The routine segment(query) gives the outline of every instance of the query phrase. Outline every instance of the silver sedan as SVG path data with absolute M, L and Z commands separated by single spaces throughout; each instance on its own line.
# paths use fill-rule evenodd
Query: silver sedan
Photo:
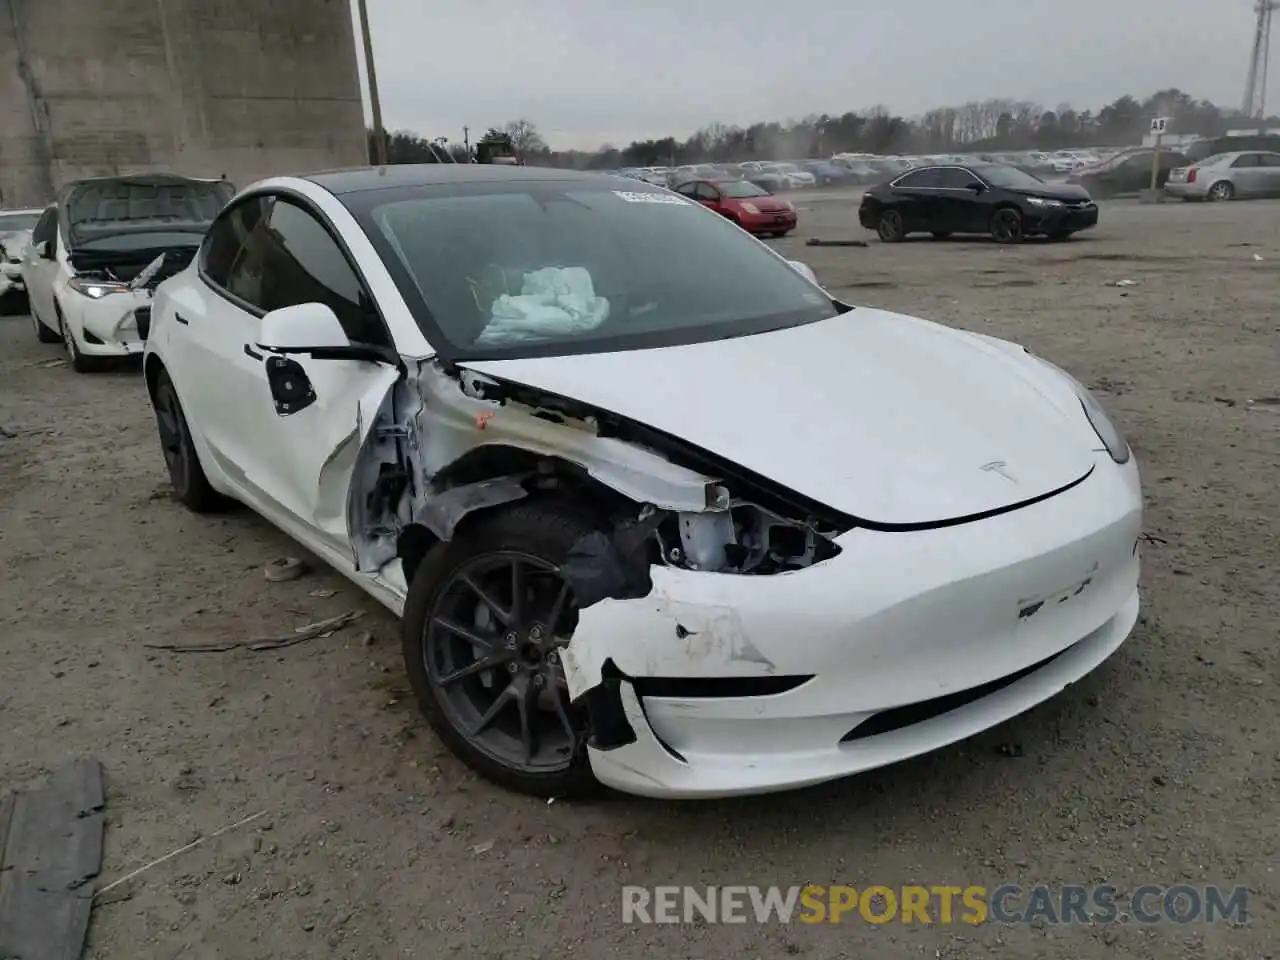
M 1260 151 L 1241 151 L 1213 155 L 1193 165 L 1172 170 L 1165 188 L 1169 195 L 1187 200 L 1227 200 L 1241 198 L 1280 197 L 1280 153 Z

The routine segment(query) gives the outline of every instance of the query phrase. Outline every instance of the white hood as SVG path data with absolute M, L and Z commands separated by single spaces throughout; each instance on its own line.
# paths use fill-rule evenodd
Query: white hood
M 1074 396 L 1064 399 L 1061 385 L 1048 383 L 1034 360 L 1008 353 L 978 337 L 922 320 L 859 307 L 831 320 L 754 336 L 661 349 L 529 359 L 467 362 L 464 367 L 584 402 L 668 432 L 820 502 L 861 519 L 884 524 L 934 523 L 996 510 L 1051 493 L 1083 477 L 1095 462 L 1096 443 Z

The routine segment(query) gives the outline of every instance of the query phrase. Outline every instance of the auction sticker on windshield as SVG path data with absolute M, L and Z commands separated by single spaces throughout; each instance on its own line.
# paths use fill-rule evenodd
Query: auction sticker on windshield
M 667 194 L 643 192 L 622 191 L 614 190 L 614 194 L 625 201 L 635 203 L 685 204 L 691 202 L 676 194 Z

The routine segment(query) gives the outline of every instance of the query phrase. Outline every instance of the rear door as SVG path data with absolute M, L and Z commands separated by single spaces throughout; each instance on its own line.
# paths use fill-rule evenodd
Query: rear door
M 941 207 L 939 187 L 941 183 L 940 168 L 932 167 L 911 172 L 895 181 L 892 187 L 893 206 L 903 215 L 907 230 L 944 230 L 947 228 L 938 225 L 941 221 L 940 211 Z
M 255 500 L 261 482 L 254 465 L 261 458 L 257 448 L 265 441 L 259 414 L 266 392 L 261 379 L 261 361 L 246 354 L 243 344 L 254 340 L 260 327 L 258 297 L 261 250 L 274 197 L 255 193 L 225 210 L 212 224 L 199 253 L 198 271 L 202 282 L 177 287 L 164 305 L 165 317 L 153 326 L 162 338 L 163 355 L 192 429 L 199 432 L 218 467 L 241 489 L 246 499 Z
M 1262 195 L 1270 197 L 1280 197 L 1280 153 L 1270 152 L 1259 153 L 1260 165 L 1259 173 Z
M 1263 179 L 1264 173 L 1261 163 L 1261 154 L 1250 152 L 1240 154 L 1230 165 L 1230 175 L 1237 197 L 1246 198 L 1261 196 L 1265 191 Z

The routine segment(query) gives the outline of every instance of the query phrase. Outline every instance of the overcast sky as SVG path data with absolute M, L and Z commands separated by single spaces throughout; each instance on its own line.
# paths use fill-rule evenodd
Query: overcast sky
M 1147 94 L 1172 85 L 1230 107 L 1241 102 L 1255 22 L 1252 0 L 809 0 L 550 0 L 520 4 L 505 0 L 368 0 L 385 125 L 460 140 L 464 123 L 476 132 L 523 116 L 533 121 L 553 147 L 588 149 L 670 134 L 684 137 L 713 120 L 732 125 L 883 105 L 908 116 L 938 106 L 998 96 L 1095 109 L 1124 93 Z M 1269 112 L 1280 106 L 1278 69 L 1268 97 Z

